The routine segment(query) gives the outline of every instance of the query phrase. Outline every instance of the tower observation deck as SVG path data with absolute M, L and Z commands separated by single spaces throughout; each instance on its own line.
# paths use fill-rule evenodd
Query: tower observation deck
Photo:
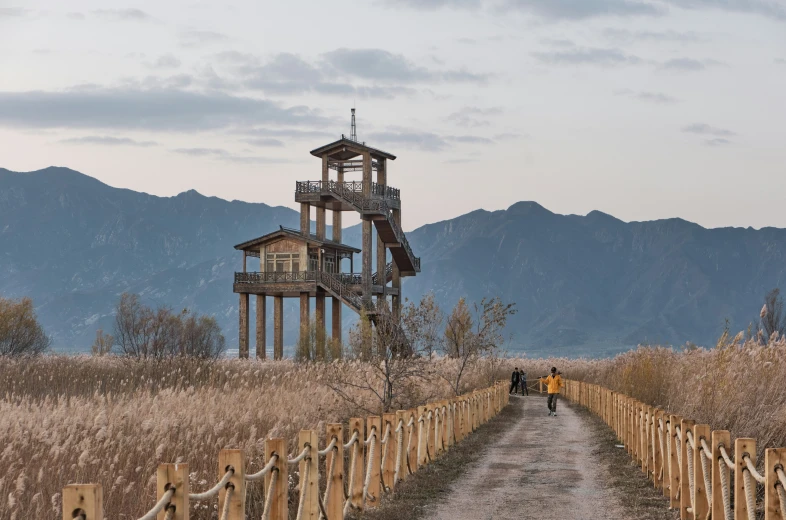
M 309 333 L 311 299 L 315 298 L 315 321 L 318 330 L 316 352 L 324 351 L 327 334 L 325 319 L 326 298 L 331 298 L 332 338 L 341 342 L 341 313 L 344 305 L 372 321 L 380 303 L 389 297 L 392 319 L 399 322 L 401 313 L 401 278 L 420 272 L 420 259 L 415 256 L 401 227 L 401 191 L 388 185 L 388 162 L 397 159 L 394 155 L 367 145 L 356 138 L 354 109 L 352 109 L 352 134 L 312 150 L 311 154 L 321 160 L 321 180 L 295 182 L 295 201 L 300 203 L 300 229 L 279 228 L 275 231 L 235 246 L 243 255 L 243 271 L 235 273 L 233 290 L 239 294 L 239 357 L 249 357 L 249 299 L 252 294 L 256 296 L 256 350 L 258 359 L 266 356 L 266 297 L 272 297 L 274 306 L 273 349 L 275 359 L 283 358 L 283 298 L 300 298 L 300 334 Z M 342 243 L 342 214 L 345 210 L 358 212 L 362 223 L 362 249 Z M 248 272 L 248 257 L 259 258 L 259 271 Z M 326 237 L 326 211 L 332 213 L 332 237 Z M 355 253 L 363 253 L 361 271 L 355 272 L 354 257 Z M 316 232 L 311 234 L 311 207 L 315 208 Z M 359 175 L 361 180 L 345 180 L 351 174 Z M 372 266 L 372 256 L 376 256 L 376 266 Z

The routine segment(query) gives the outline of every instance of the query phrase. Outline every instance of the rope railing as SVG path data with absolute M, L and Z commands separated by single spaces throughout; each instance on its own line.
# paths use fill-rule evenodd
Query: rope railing
M 657 488 L 668 498 L 670 507 L 679 510 L 681 519 L 722 520 L 786 520 L 786 448 L 765 448 L 763 460 L 757 460 L 756 439 L 738 438 L 732 442 L 730 432 L 723 430 L 712 431 L 709 425 L 701 424 L 597 385 L 570 380 L 566 382 L 565 397 L 589 409 L 600 416 L 616 433 L 623 447 Z
M 204 492 L 190 492 L 189 485 L 192 476 L 187 463 L 159 464 L 156 475 L 157 487 L 156 504 L 138 520 L 182 518 L 181 512 L 189 512 L 191 503 L 204 503 L 218 499 L 211 507 L 217 520 L 245 520 L 247 501 L 256 495 L 247 493 L 248 487 L 262 480 L 257 506 L 262 509 L 261 520 L 288 520 L 290 488 L 297 481 L 299 488 L 293 519 L 319 518 L 326 520 L 343 520 L 352 509 L 361 510 L 378 506 L 382 494 L 392 491 L 403 481 L 496 415 L 509 403 L 506 382 L 500 382 L 488 388 L 413 409 L 377 416 L 350 419 L 348 428 L 341 424 L 326 424 L 323 449 L 319 450 L 319 434 L 313 430 L 300 430 L 296 449 L 290 452 L 286 438 L 265 439 L 263 467 L 254 473 L 246 473 L 247 463 L 256 466 L 256 461 L 247 461 L 242 449 L 226 449 L 219 451 L 217 482 Z M 72 484 L 63 489 L 62 510 L 74 512 L 72 517 L 84 520 L 103 520 L 103 493 L 101 484 Z M 326 475 L 320 475 L 320 457 L 325 457 Z M 320 477 L 325 478 L 324 493 L 320 493 Z M 299 477 L 290 484 L 291 471 Z M 346 468 L 345 450 L 351 450 Z M 111 517 L 127 517 L 113 511 Z M 284 453 L 297 453 L 292 459 Z M 345 431 L 350 439 L 344 444 Z
M 244 480 L 253 482 L 261 479 L 270 472 L 278 460 L 278 453 L 273 453 L 269 461 L 259 472 L 251 474 L 245 475 Z
M 189 493 L 189 500 L 194 501 L 199 501 L 208 499 L 213 497 L 217 495 L 221 489 L 225 487 L 228 483 L 231 478 L 234 474 L 234 468 L 230 467 L 227 471 L 224 476 L 215 486 L 208 490 L 202 493 Z
M 160 498 L 156 504 L 146 514 L 139 518 L 139 520 L 152 520 L 156 518 L 156 516 L 166 508 L 168 508 L 175 493 L 176 489 L 175 487 L 170 485 L 163 495 Z M 86 518 L 85 520 L 90 520 Z

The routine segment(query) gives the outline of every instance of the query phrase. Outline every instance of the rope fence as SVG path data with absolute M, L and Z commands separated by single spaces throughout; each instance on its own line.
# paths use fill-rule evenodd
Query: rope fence
M 669 498 L 670 508 L 680 510 L 680 520 L 786 520 L 786 448 L 766 448 L 763 467 L 758 467 L 756 439 L 739 437 L 732 443 L 729 431 L 719 430 L 711 431 L 711 427 L 645 404 L 630 397 L 590 383 L 568 380 L 565 385 L 565 397 L 599 415 L 615 432 L 623 448 L 665 497 Z
M 377 507 L 384 493 L 392 493 L 398 484 L 435 459 L 493 417 L 508 403 L 507 382 L 500 382 L 488 388 L 414 409 L 350 420 L 348 424 L 326 424 L 323 450 L 319 450 L 319 433 L 314 430 L 303 430 L 298 433 L 296 457 L 287 457 L 287 440 L 282 438 L 266 439 L 264 467 L 256 473 L 246 473 L 246 457 L 241 449 L 221 449 L 218 458 L 218 473 L 215 485 L 202 492 L 191 492 L 189 484 L 189 465 L 185 463 L 159 465 L 156 474 L 157 502 L 138 520 L 188 520 L 192 503 L 211 503 L 220 520 L 245 520 L 246 514 L 247 484 L 263 480 L 262 520 L 288 520 L 290 516 L 289 491 L 289 470 L 296 465 L 299 478 L 299 493 L 294 516 L 296 520 L 343 520 L 350 511 Z M 103 493 L 101 484 L 70 484 L 63 489 L 62 500 L 63 520 L 104 520 Z M 323 459 L 326 473 L 321 476 L 319 462 Z

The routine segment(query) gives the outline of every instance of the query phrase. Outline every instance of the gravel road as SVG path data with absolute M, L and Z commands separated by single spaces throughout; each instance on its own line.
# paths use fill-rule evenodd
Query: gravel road
M 621 519 L 626 515 L 614 490 L 608 488 L 604 468 L 592 456 L 597 447 L 597 436 L 586 434 L 591 425 L 562 401 L 558 404 L 558 417 L 549 417 L 544 397 L 533 395 L 528 397 L 511 396 L 511 406 L 522 407 L 516 423 L 487 450 L 487 455 L 470 467 L 465 476 L 452 487 L 448 498 L 433 506 L 433 512 L 426 517 L 436 520 L 471 520 L 574 519 L 578 520 Z

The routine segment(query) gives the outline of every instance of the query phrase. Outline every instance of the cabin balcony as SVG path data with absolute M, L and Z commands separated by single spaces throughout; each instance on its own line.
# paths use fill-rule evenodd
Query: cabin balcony
M 327 283 L 327 278 L 334 282 L 334 286 L 340 287 L 345 291 L 358 296 L 362 296 L 362 275 L 357 273 L 328 273 L 324 271 L 281 271 L 277 272 L 235 272 L 233 288 L 234 293 L 263 294 L 272 296 L 299 297 L 303 292 L 315 297 L 318 287 Z M 372 288 L 372 294 L 379 295 L 385 293 L 389 295 L 398 295 L 398 289 L 374 284 Z

